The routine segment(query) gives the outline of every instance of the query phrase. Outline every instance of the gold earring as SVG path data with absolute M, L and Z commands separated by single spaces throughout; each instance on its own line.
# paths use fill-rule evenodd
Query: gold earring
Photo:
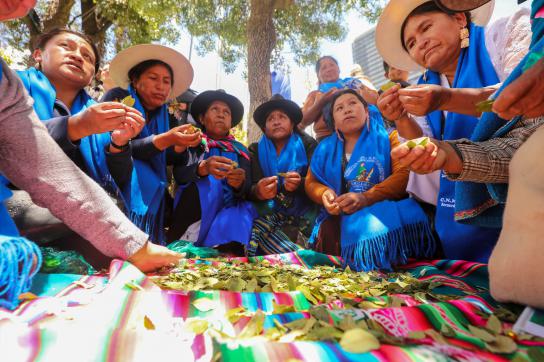
M 461 48 L 465 48 L 469 47 L 470 43 L 469 36 L 469 31 L 467 27 L 465 27 L 460 30 L 460 32 Z

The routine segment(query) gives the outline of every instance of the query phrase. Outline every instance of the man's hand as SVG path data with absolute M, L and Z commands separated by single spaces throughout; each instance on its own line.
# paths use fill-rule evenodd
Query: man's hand
M 338 205 L 342 212 L 346 214 L 351 214 L 355 212 L 360 210 L 368 204 L 366 197 L 361 193 L 348 192 L 350 193 L 343 194 L 337 197 L 335 201 Z
M 185 255 L 177 253 L 159 245 L 154 244 L 148 240 L 144 246 L 128 259 L 129 261 L 143 272 L 151 272 L 165 266 L 176 266 Z
M 436 85 L 415 85 L 402 89 L 398 89 L 399 99 L 406 111 L 411 114 L 418 116 L 423 116 L 438 109 L 448 101 L 449 94 L 446 88 Z
M 289 192 L 293 192 L 297 190 L 301 183 L 302 179 L 301 175 L 299 173 L 295 172 L 287 172 L 284 178 L 284 183 L 285 189 Z
M 493 112 L 497 113 L 503 119 L 509 120 L 518 115 L 522 115 L 526 118 L 534 118 L 544 115 L 544 82 L 542 81 L 544 77 L 544 59 L 540 59 L 536 64 L 526 71 L 517 79 L 504 89 L 495 101 L 492 108 Z
M 241 188 L 245 180 L 246 174 L 245 175 L 245 170 L 241 168 L 236 168 L 228 173 L 226 177 L 227 179 L 227 184 L 233 188 L 233 189 L 238 190 Z
M 277 195 L 278 183 L 278 176 L 272 176 L 268 177 L 262 179 L 258 181 L 255 192 L 257 197 L 261 200 L 268 200 L 272 199 Z
M 340 215 L 341 211 L 341 210 L 338 204 L 335 200 L 337 196 L 335 192 L 331 189 L 327 189 L 323 194 L 322 197 L 323 205 L 328 213 L 331 215 Z

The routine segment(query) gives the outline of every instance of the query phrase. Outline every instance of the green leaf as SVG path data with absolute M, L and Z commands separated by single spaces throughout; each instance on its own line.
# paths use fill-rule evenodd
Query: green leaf
M 516 343 L 510 338 L 505 336 L 499 335 L 495 341 L 491 342 L 485 343 L 485 346 L 490 352 L 502 354 L 507 354 L 514 353 L 518 348 Z
M 495 315 L 491 315 L 488 320 L 486 324 L 486 328 L 496 334 L 500 334 L 502 331 L 502 324 L 499 319 Z
M 228 288 L 231 291 L 238 292 L 242 292 L 246 286 L 246 282 L 243 279 L 239 278 L 234 278 L 229 281 Z
M 428 144 L 430 140 L 429 137 L 423 137 L 421 141 L 417 144 L 424 147 Z
M 425 339 L 426 337 L 425 333 L 422 331 L 412 331 L 408 333 L 407 337 L 413 339 Z
M 209 323 L 207 320 L 199 319 L 194 319 L 186 322 L 185 327 L 185 329 L 193 333 L 197 334 L 201 334 L 205 332 L 209 327 Z
M 472 325 L 468 325 L 468 328 L 471 333 L 476 337 L 480 339 L 485 342 L 493 342 L 497 339 L 496 338 L 493 334 L 489 333 L 488 331 L 481 328 L 476 327 Z
M 488 112 L 492 112 L 492 108 L 494 101 L 495 100 L 492 99 L 488 100 L 482 101 L 476 104 L 476 108 L 477 112 L 481 113 Z
M 233 308 L 227 311 L 225 315 L 225 316 L 229 321 L 229 322 L 233 324 L 237 322 L 245 313 L 245 311 L 246 311 L 244 307 L 239 307 L 237 308 Z
M 197 309 L 202 312 L 207 312 L 216 308 L 217 307 L 217 303 L 211 299 L 206 297 L 202 297 L 192 302 L 192 305 Z
M 135 103 L 135 99 L 131 96 L 129 95 L 127 96 L 121 100 L 121 103 L 129 107 L 133 107 Z
M 346 352 L 353 353 L 365 353 L 380 348 L 380 343 L 377 338 L 367 331 L 359 328 L 355 328 L 345 332 L 340 341 L 340 345 Z
M 144 316 L 144 327 L 149 330 L 155 330 L 156 328 L 154 324 L 148 316 Z
M 390 81 L 380 87 L 380 89 L 384 92 L 385 92 L 395 86 L 398 83 L 392 82 L 394 81 Z
M 319 303 L 317 299 L 313 296 L 309 288 L 305 286 L 301 285 L 296 288 L 296 289 L 302 293 L 310 303 L 314 304 L 318 304 Z
M 272 301 L 273 305 L 273 314 L 282 314 L 287 313 L 294 312 L 296 311 L 294 306 L 292 305 L 288 305 L 276 304 L 275 300 Z
M 256 278 L 253 278 L 249 280 L 246 285 L 246 291 L 251 292 L 255 292 L 258 286 L 258 282 Z
M 265 315 L 262 310 L 259 309 L 250 320 L 238 336 L 239 339 L 249 338 L 260 335 L 264 329 L 264 325 Z
M 447 337 L 452 338 L 456 336 L 456 332 L 455 331 L 450 325 L 446 324 L 442 324 L 440 332 L 443 336 Z

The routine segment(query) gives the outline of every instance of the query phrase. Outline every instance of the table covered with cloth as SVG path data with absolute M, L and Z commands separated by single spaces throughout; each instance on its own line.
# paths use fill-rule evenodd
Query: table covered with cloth
M 446 260 L 414 261 L 398 270 L 432 287 L 429 292 L 401 292 L 411 288 L 400 283 L 372 293 L 362 298 L 348 291 L 334 301 L 315 297 L 302 285 L 291 291 L 275 291 L 281 287 L 257 288 L 258 292 L 215 290 L 208 290 L 200 284 L 199 290 L 163 290 L 155 283 L 156 275 L 146 276 L 129 263 L 114 260 L 108 273 L 94 275 L 40 274 L 35 278 L 31 292 L 21 296 L 25 299 L 15 311 L 0 310 L 0 359 L 8 361 L 45 361 L 66 360 L 89 361 L 172 361 L 176 360 L 225 361 L 429 361 L 451 360 L 472 361 L 539 360 L 544 354 L 544 341 L 527 335 L 517 335 L 511 331 L 513 319 L 520 309 L 515 306 L 501 306 L 492 299 L 488 291 L 488 274 L 486 265 L 471 262 Z M 247 266 L 256 265 L 304 270 L 326 266 L 331 273 L 341 269 L 341 259 L 300 249 L 296 253 L 247 258 L 185 259 L 185 274 L 198 266 L 205 265 L 208 271 L 227 267 L 230 263 Z M 380 342 L 362 353 L 355 353 L 344 335 L 352 328 L 362 329 L 371 333 Z

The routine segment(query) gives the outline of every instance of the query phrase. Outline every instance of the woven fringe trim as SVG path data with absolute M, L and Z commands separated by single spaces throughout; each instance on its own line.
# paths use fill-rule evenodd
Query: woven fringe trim
M 459 211 L 454 214 L 455 221 L 456 220 L 462 220 L 470 218 L 473 218 L 477 216 L 486 210 L 499 204 L 498 202 L 492 199 L 489 199 L 484 203 L 477 207 L 472 209 Z
M 0 241 L 0 307 L 10 309 L 14 309 L 19 303 L 18 298 L 21 293 L 27 292 L 30 288 L 33 276 L 39 271 L 42 261 L 42 256 L 39 247 L 34 243 L 23 237 L 14 236 L 14 237 L 5 238 Z M 36 257 L 37 262 L 33 271 L 34 257 Z
M 422 222 L 405 226 L 381 235 L 351 243 L 342 242 L 341 255 L 344 261 L 344 266 L 348 266 L 352 269 L 358 271 L 366 271 L 377 270 L 392 271 L 394 265 L 405 264 L 409 257 L 431 257 L 434 253 L 436 249 L 436 242 L 432 234 L 430 226 L 428 222 Z M 343 246 L 347 243 L 350 246 Z

